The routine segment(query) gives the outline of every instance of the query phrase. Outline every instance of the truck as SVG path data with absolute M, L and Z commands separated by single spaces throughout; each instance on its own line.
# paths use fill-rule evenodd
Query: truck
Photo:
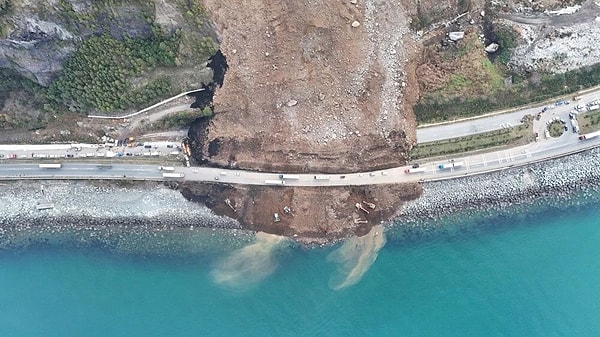
M 59 163 L 48 163 L 46 164 L 39 164 L 39 168 L 50 169 L 59 169 L 63 166 Z
M 285 181 L 281 180 L 265 180 L 265 184 L 268 185 L 285 185 Z
M 328 180 L 332 177 L 328 175 L 315 175 L 314 178 L 316 180 Z
M 295 180 L 299 180 L 300 178 L 300 176 L 298 175 L 285 174 L 281 174 L 279 175 L 280 179 Z
M 428 170 L 424 167 L 418 167 L 416 168 L 409 168 L 404 170 L 404 172 L 408 174 L 415 173 L 425 172 Z
M 591 133 L 580 135 L 579 138 L 581 140 L 587 140 L 600 136 L 600 131 L 596 131 Z
M 587 110 L 589 111 L 593 111 L 599 109 L 600 109 L 600 105 L 596 104 L 594 104 L 589 106 L 588 106 Z
M 169 172 L 175 171 L 175 168 L 174 167 L 166 166 L 159 166 L 158 169 L 162 171 L 171 171 Z
M 441 170 L 453 168 L 457 168 L 462 166 L 465 165 L 461 162 L 450 162 L 452 163 L 447 163 L 438 165 L 438 168 Z
M 183 178 L 185 174 L 181 173 L 163 172 L 162 174 L 163 178 Z
M 578 120 L 574 118 L 570 120 L 572 127 L 572 129 L 574 133 L 578 133 L 579 131 L 579 126 L 577 121 Z

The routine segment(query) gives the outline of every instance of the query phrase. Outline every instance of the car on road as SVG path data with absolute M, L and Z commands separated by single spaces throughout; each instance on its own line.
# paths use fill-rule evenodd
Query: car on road
M 167 144 L 167 148 L 173 148 L 173 145 L 171 144 Z

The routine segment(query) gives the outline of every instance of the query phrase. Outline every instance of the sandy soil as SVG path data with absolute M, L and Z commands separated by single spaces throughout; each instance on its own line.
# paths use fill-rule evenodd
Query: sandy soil
M 197 137 L 195 157 L 218 165 L 257 169 L 293 171 L 356 171 L 361 169 L 399 165 L 405 162 L 407 149 L 415 137 L 410 104 L 404 104 L 408 77 L 405 67 L 414 47 L 408 32 L 408 20 L 401 6 L 380 1 L 340 1 L 277 1 L 251 0 L 240 3 L 205 0 L 206 5 L 221 32 L 221 49 L 227 58 L 229 68 L 222 88 L 217 90 L 214 100 L 215 114 L 206 133 Z
M 188 182 L 179 187 L 185 197 L 191 200 L 204 203 L 218 215 L 223 215 L 236 219 L 247 229 L 291 237 L 303 243 L 321 243 L 333 241 L 352 236 L 362 236 L 367 234 L 373 226 L 395 217 L 405 201 L 417 198 L 423 192 L 419 184 L 350 187 L 306 188 L 247 186 L 233 186 L 229 185 L 192 183 Z M 361 203 L 368 213 L 355 207 L 356 203 Z M 375 204 L 375 209 L 369 208 L 363 201 Z M 280 221 L 276 223 L 273 213 L 278 213 Z M 363 220 L 367 223 L 355 223 L 355 219 Z M 284 209 L 285 205 L 290 208 L 289 214 Z M 227 199 L 231 207 L 226 204 Z
M 409 28 L 408 10 L 402 3 L 376 0 L 328 1 L 317 0 L 291 1 L 246 0 L 241 3 L 205 0 L 205 4 L 220 32 L 220 48 L 227 59 L 228 67 L 223 86 L 217 89 L 213 100 L 215 115 L 210 122 L 201 123 L 190 129 L 193 157 L 199 162 L 210 165 L 280 172 L 310 172 L 341 173 L 399 166 L 406 162 L 408 150 L 415 142 L 415 125 L 412 106 L 418 95 L 413 55 L 420 55 Z M 421 186 L 415 185 L 363 188 L 295 188 L 194 186 L 186 185 L 184 192 L 189 198 L 204 202 L 218 213 L 238 219 L 246 228 L 294 237 L 303 242 L 324 242 L 354 235 L 365 235 L 373 225 L 390 218 L 403 202 L 419 196 Z M 369 215 L 355 209 L 355 204 L 364 201 L 376 203 L 376 208 Z M 236 209 L 236 213 L 223 202 L 228 198 Z M 281 221 L 275 223 L 273 213 L 278 213 Z M 290 207 L 291 215 L 283 211 L 284 205 Z M 369 223 L 354 223 L 359 218 Z

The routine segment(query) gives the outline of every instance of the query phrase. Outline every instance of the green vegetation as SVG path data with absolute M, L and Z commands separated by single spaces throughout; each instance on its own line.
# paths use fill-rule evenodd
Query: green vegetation
M 432 20 L 430 16 L 423 13 L 422 12 L 420 6 L 417 9 L 417 14 L 412 16 L 411 17 L 411 21 L 410 26 L 412 30 L 416 31 L 423 30 L 428 27 L 431 24 Z
M 496 35 L 498 43 L 500 47 L 498 58 L 500 62 L 506 65 L 509 62 L 512 51 L 517 45 L 516 41 L 517 37 L 511 26 L 502 25 L 498 27 L 494 27 L 494 34 Z
M 411 160 L 426 158 L 478 150 L 486 148 L 509 145 L 514 146 L 528 143 L 533 140 L 532 125 L 530 121 L 517 126 L 504 129 L 481 133 L 468 136 L 455 138 L 432 142 L 422 143 L 419 144 L 411 150 L 410 155 Z
M 212 108 L 206 107 L 201 110 L 196 109 L 194 110 L 189 110 L 173 113 L 157 121 L 151 123 L 147 123 L 141 127 L 142 131 L 145 132 L 157 130 L 169 130 L 180 129 L 183 127 L 188 126 L 193 122 L 199 118 L 210 117 L 214 114 L 213 113 Z
M 92 109 L 106 111 L 123 110 L 141 104 L 146 104 L 170 92 L 170 82 L 165 79 L 156 80 L 139 89 L 132 89 L 129 78 L 158 66 L 174 67 L 179 42 L 179 33 L 167 39 L 163 36 L 159 29 L 154 29 L 152 38 L 146 39 L 127 39 L 120 41 L 106 35 L 91 37 L 83 42 L 75 53 L 66 62 L 62 73 L 59 78 L 52 83 L 48 90 L 48 99 L 51 103 L 46 105 L 49 110 L 60 111 L 62 107 L 66 107 L 71 111 L 86 111 Z
M 418 123 L 426 123 L 450 120 L 458 118 L 480 115 L 487 112 L 529 104 L 535 102 L 540 102 L 553 97 L 572 93 L 576 91 L 600 84 L 600 63 L 592 66 L 586 67 L 561 74 L 543 76 L 539 79 L 529 79 L 517 78 L 516 82 L 521 82 L 510 87 L 498 90 L 486 96 L 478 97 L 454 97 L 447 99 L 433 93 L 427 94 L 414 108 Z
M 576 117 L 579 125 L 580 133 L 583 134 L 599 130 L 600 128 L 600 110 L 594 110 L 596 111 L 587 112 L 582 114 L 578 114 Z
M 193 0 L 191 1 L 186 1 L 185 4 L 181 4 L 181 8 L 184 14 L 183 17 L 187 24 L 197 29 L 196 33 L 188 32 L 182 35 L 182 41 L 180 51 L 181 58 L 185 58 L 199 60 L 206 60 L 217 51 L 217 46 L 214 40 L 210 37 L 210 33 L 206 31 L 210 19 L 207 12 L 198 0 Z
M 447 86 L 446 85 L 446 90 L 451 91 L 457 91 L 463 88 L 466 88 L 472 85 L 472 82 L 464 77 L 463 75 L 459 74 L 453 74 L 450 76 L 450 80 Z
M 22 76 L 15 71 L 5 68 L 0 68 L 0 107 L 4 105 L 5 100 L 10 96 L 10 92 L 17 90 L 23 90 L 29 94 L 33 95 L 36 99 L 44 99 L 45 89 L 33 81 Z
M 559 121 L 554 121 L 548 125 L 548 130 L 551 137 L 560 137 L 564 132 L 564 125 Z
M 489 79 L 489 82 L 491 86 L 492 92 L 502 88 L 504 84 L 501 72 L 498 67 L 491 62 L 488 58 L 483 58 L 482 63 L 485 73 Z
M 43 116 L 34 117 L 28 113 L 12 114 L 3 114 L 1 109 L 11 94 L 15 94 L 14 98 L 25 107 L 37 109 L 41 108 L 46 99 L 46 89 L 40 86 L 35 82 L 18 74 L 17 72 L 10 69 L 0 68 L 0 129 L 35 129 L 39 128 L 45 123 Z

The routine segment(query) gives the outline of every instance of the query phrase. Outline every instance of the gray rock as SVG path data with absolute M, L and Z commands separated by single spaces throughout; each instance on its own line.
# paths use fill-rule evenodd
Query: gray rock
M 448 38 L 452 41 L 457 41 L 464 38 L 464 32 L 451 32 L 448 34 Z
M 138 6 L 123 4 L 108 4 L 109 8 L 100 8 L 97 15 L 89 14 L 93 11 L 90 1 L 82 0 L 69 0 L 75 13 L 86 14 L 81 21 L 73 22 L 73 18 L 60 12 L 60 9 L 49 6 L 43 2 L 33 4 L 27 7 L 15 7 L 11 21 L 14 25 L 8 30 L 8 38 L 0 40 L 0 68 L 7 68 L 11 69 L 43 86 L 48 86 L 52 80 L 58 76 L 67 57 L 71 55 L 81 41 L 92 35 L 107 33 L 118 39 L 122 39 L 126 37 L 137 38 L 146 38 L 152 35 L 150 23 L 146 22 L 144 9 Z M 38 13 L 44 13 L 43 20 L 39 19 Z
M 494 53 L 498 50 L 499 46 L 497 43 L 492 43 L 485 47 L 485 51 L 488 53 Z

